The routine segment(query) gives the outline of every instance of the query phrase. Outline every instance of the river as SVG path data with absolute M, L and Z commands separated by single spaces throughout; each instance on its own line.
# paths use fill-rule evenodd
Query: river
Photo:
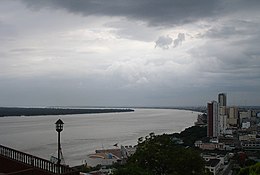
M 92 153 L 97 149 L 108 148 L 112 148 L 115 143 L 119 145 L 136 145 L 138 137 L 144 137 L 153 131 L 156 134 L 179 132 L 185 129 L 185 128 L 193 125 L 197 118 L 198 113 L 189 111 L 169 109 L 143 109 L 137 108 L 135 112 L 119 113 L 93 114 L 68 115 L 52 116 L 39 116 L 17 117 L 4 117 L 0 118 L 0 140 L 2 145 L 6 146 L 47 159 L 57 151 L 57 133 L 55 129 L 55 123 L 60 117 L 64 123 L 64 129 L 61 133 L 61 141 L 62 149 L 65 161 L 68 165 L 73 166 L 81 164 L 88 154 Z

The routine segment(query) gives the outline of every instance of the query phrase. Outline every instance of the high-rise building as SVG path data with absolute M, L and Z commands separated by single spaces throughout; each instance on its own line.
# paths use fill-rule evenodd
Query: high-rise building
M 228 109 L 226 106 L 220 106 L 219 104 L 219 115 L 227 115 L 228 111 L 227 113 Z
M 207 122 L 208 120 L 207 135 L 209 137 L 215 137 L 219 136 L 219 117 L 218 113 L 219 109 L 218 106 L 219 106 L 217 102 L 215 101 L 213 101 L 207 104 L 207 115 L 208 119 Z
M 227 117 L 228 119 L 227 111 L 227 107 L 225 106 L 219 106 L 219 114 L 218 112 L 219 118 L 219 131 L 220 135 L 222 135 L 226 134 L 227 126 Z
M 222 135 L 226 134 L 227 126 L 227 115 L 219 115 L 219 127 L 218 125 L 219 129 L 219 134 Z
M 238 108 L 236 107 L 230 107 L 228 111 L 228 118 L 227 123 L 230 127 L 237 126 L 238 122 L 238 113 L 239 115 Z
M 227 106 L 227 97 L 225 93 L 221 93 L 219 94 L 218 95 L 218 100 L 219 106 Z
M 234 119 L 238 119 L 238 115 L 239 111 L 238 112 L 238 107 L 233 106 L 235 107 L 230 107 L 229 110 L 229 118 Z

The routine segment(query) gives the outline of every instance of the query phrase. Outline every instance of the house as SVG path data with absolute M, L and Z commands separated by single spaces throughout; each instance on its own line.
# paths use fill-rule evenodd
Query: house
M 242 141 L 241 143 L 241 147 L 245 150 L 260 150 L 260 141 Z
M 206 161 L 208 161 L 212 159 L 219 159 L 221 164 L 222 165 L 227 164 L 229 160 L 229 155 L 224 153 L 225 154 L 220 153 L 222 154 L 217 153 L 219 154 L 215 153 L 204 153 L 206 154 L 202 154 L 203 159 Z
M 220 159 L 211 159 L 207 161 L 206 162 L 205 168 L 210 169 L 208 170 L 214 174 L 214 175 L 218 175 L 216 174 L 220 171 L 221 167 L 221 163 Z
M 213 143 L 209 142 L 205 143 L 201 141 L 196 141 L 195 143 L 195 147 L 199 147 L 200 149 L 207 150 L 216 150 L 214 149 L 224 150 L 225 146 L 225 144 L 223 143 Z

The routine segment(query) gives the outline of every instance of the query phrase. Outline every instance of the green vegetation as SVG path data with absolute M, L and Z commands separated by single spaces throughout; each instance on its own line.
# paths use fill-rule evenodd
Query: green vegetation
M 238 175 L 259 175 L 260 173 L 260 163 L 255 163 L 257 164 L 247 167 L 243 168 L 239 171 Z
M 101 165 L 98 165 L 94 167 L 91 167 L 83 165 L 81 165 L 73 167 L 74 170 L 87 173 L 88 172 L 100 170 L 102 167 Z
M 117 167 L 117 170 L 113 173 L 116 175 L 205 175 L 205 163 L 203 159 L 198 152 L 191 148 L 186 148 L 180 145 L 176 145 L 172 135 L 165 135 L 156 136 L 152 133 L 144 139 L 144 141 L 141 137 L 138 141 L 139 142 L 135 155 L 131 156 L 125 165 Z
M 104 113 L 123 112 L 132 112 L 135 110 L 129 109 L 78 109 L 60 108 L 22 108 L 0 107 L 0 117 L 9 116 L 28 116 L 47 115 L 57 115 L 76 114 L 81 114 L 100 113 Z
M 175 133 L 171 135 L 174 137 L 176 137 L 182 139 L 184 143 L 184 145 L 189 146 L 194 146 L 195 141 L 198 140 L 199 140 L 206 137 L 207 135 L 207 128 L 205 127 L 196 126 L 192 126 L 192 127 L 187 128 L 183 131 L 180 133 Z

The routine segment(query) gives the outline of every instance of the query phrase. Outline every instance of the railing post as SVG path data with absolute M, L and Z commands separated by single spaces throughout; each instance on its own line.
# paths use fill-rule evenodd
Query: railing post
M 58 174 L 58 173 L 62 174 L 72 172 L 69 174 L 76 174 L 73 169 L 70 168 L 62 165 L 58 165 L 51 162 L 47 160 L 36 157 L 32 155 L 27 154 L 13 149 L 0 145 L 0 155 L 7 157 L 16 161 L 22 162 L 33 167 L 37 168 L 50 172 Z

